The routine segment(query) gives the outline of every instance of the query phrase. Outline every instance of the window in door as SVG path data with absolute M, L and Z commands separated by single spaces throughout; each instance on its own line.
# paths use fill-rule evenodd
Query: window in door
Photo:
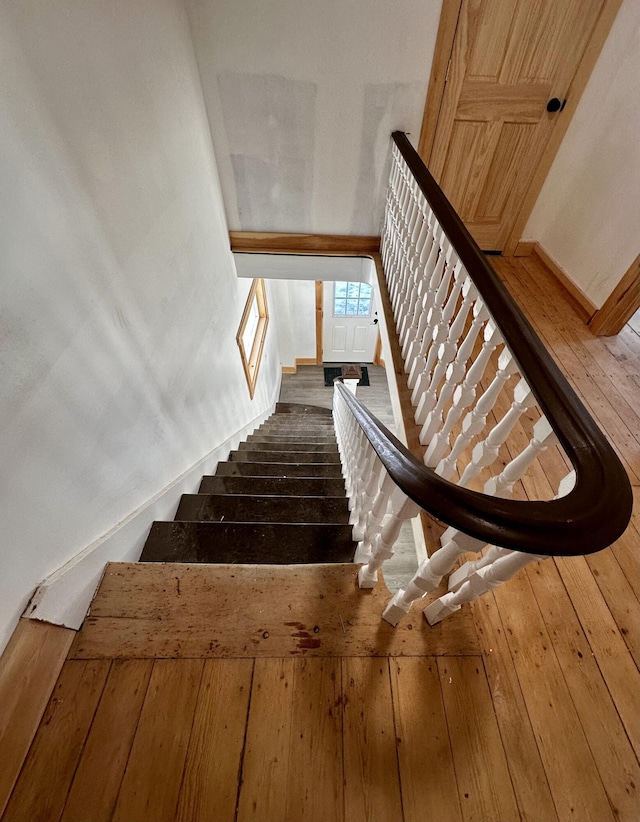
M 371 315 L 372 299 L 372 285 L 362 282 L 347 282 L 339 281 L 334 283 L 333 315 L 339 317 L 366 317 Z

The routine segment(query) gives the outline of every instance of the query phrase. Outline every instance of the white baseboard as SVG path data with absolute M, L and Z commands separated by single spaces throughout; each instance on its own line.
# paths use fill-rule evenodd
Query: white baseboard
M 76 630 L 80 628 L 102 577 L 106 564 L 110 562 L 136 562 L 139 558 L 152 523 L 157 520 L 169 520 L 173 519 L 182 494 L 197 492 L 202 475 L 215 473 L 218 462 L 226 460 L 229 454 L 274 411 L 280 387 L 278 383 L 274 401 L 264 412 L 196 463 L 123 521 L 93 543 L 48 577 L 38 586 L 23 616 Z

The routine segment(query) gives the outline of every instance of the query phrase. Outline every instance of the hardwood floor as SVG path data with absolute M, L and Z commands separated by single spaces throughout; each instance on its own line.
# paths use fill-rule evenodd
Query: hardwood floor
M 549 273 L 529 258 L 494 259 L 496 268 L 627 465 L 637 495 L 633 523 L 614 546 L 592 556 L 543 561 L 431 629 L 417 607 L 396 630 L 378 620 L 387 593 L 381 582 L 371 593 L 356 590 L 352 566 L 308 566 L 313 572 L 230 566 L 221 578 L 187 567 L 110 565 L 85 625 L 72 646 L 2 817 L 5 822 L 24 820 L 250 820 L 269 821 L 355 820 L 592 822 L 640 820 L 640 599 L 640 338 L 628 325 L 618 337 L 595 338 L 573 311 Z M 555 484 L 558 465 L 552 459 L 519 493 L 533 493 Z

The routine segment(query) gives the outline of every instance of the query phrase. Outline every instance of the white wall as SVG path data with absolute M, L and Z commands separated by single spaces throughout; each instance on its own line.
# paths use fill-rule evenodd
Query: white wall
M 270 294 L 270 315 L 274 318 L 277 331 L 281 365 L 294 367 L 296 359 L 316 358 L 315 309 L 315 281 L 333 281 L 340 280 L 372 282 L 375 275 L 372 260 L 366 257 L 347 257 L 335 256 L 234 253 L 237 275 L 244 278 L 262 277 L 267 280 Z
M 270 315 L 275 321 L 281 365 L 291 367 L 296 366 L 296 359 L 316 358 L 315 309 L 315 282 L 308 280 L 284 280 L 270 279 L 268 282 L 271 296 Z
M 524 232 L 523 239 L 538 241 L 598 308 L 602 305 L 640 250 L 640 96 L 638 89 L 640 74 L 640 4 L 635 0 L 624 0 L 619 12 Z
M 251 282 L 237 279 L 228 246 L 221 194 L 187 20 L 177 0 L 56 0 L 25 0 L 0 5 L 0 269 L 2 290 L 0 306 L 0 463 L 1 467 L 0 648 L 5 642 L 37 583 L 120 522 L 259 413 L 269 403 L 279 375 L 276 333 L 270 329 L 256 395 L 251 402 L 234 338 Z
M 409 130 L 415 143 L 418 139 L 442 0 L 347 0 L 186 0 L 220 174 L 230 228 L 241 230 L 359 234 L 379 234 L 391 130 Z

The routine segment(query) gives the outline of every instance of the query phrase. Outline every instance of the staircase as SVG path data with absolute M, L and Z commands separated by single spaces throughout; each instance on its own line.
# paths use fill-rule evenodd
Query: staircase
M 204 476 L 198 493 L 183 495 L 173 522 L 154 522 L 141 556 L 140 562 L 221 563 L 266 564 L 333 563 L 351 562 L 355 551 L 341 466 L 330 410 L 309 405 L 278 403 L 274 414 L 218 467 L 214 476 Z

